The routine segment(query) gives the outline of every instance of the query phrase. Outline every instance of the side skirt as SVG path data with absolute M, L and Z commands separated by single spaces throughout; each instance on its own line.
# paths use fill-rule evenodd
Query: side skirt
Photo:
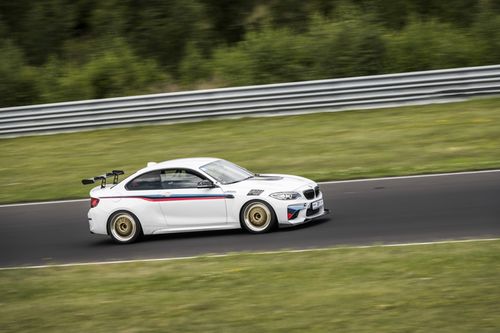
M 168 233 L 189 232 L 205 231 L 218 230 L 222 230 L 239 229 L 242 227 L 238 224 L 223 224 L 225 225 L 198 227 L 186 227 L 178 228 L 180 227 L 172 228 L 167 228 L 155 230 L 152 234 L 164 234 Z

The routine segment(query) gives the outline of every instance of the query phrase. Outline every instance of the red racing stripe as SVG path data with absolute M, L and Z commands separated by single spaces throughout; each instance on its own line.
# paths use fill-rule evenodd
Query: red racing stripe
M 214 196 L 192 197 L 162 197 L 156 198 L 137 196 L 110 196 L 108 197 L 100 197 L 100 199 L 141 199 L 146 201 L 155 202 L 176 201 L 200 200 L 207 200 L 224 199 L 227 197 L 223 196 Z

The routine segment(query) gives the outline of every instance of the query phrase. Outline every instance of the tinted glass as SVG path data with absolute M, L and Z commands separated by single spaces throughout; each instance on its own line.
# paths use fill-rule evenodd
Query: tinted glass
M 201 167 L 200 169 L 207 173 L 209 175 L 214 178 L 218 181 L 223 184 L 229 184 L 234 183 L 253 177 L 253 174 L 247 170 L 237 165 L 227 161 L 223 160 L 217 160 Z
M 129 190 L 149 190 L 162 189 L 160 174 L 159 170 L 146 173 L 137 177 L 128 183 L 126 187 Z
M 162 188 L 167 189 L 173 189 L 192 188 L 196 188 L 198 184 L 203 178 L 187 170 L 181 169 L 170 169 L 166 170 L 162 170 L 161 175 Z

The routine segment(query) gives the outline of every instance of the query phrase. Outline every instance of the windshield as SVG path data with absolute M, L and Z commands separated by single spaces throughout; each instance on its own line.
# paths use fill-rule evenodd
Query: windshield
M 218 160 L 205 165 L 200 168 L 202 170 L 219 182 L 223 184 L 229 184 L 239 182 L 246 179 L 250 178 L 254 176 L 251 172 L 237 165 L 227 161 L 223 160 Z

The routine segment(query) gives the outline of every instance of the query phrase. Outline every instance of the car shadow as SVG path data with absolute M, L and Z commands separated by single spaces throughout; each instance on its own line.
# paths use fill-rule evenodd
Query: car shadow
M 320 225 L 321 225 L 331 220 L 330 219 L 329 217 L 322 217 L 306 223 L 294 226 L 281 227 L 278 231 L 279 232 L 290 232 L 297 231 L 314 227 Z
M 162 240 L 185 239 L 189 239 L 222 236 L 238 235 L 246 233 L 241 229 L 231 229 L 229 230 L 217 230 L 203 231 L 183 232 L 162 234 L 148 235 L 144 236 L 143 239 L 145 241 L 158 241 Z
M 161 234 L 149 235 L 144 235 L 139 243 L 146 242 L 153 242 L 169 240 L 207 238 L 232 236 L 236 235 L 241 236 L 255 237 L 257 235 L 247 232 L 242 229 L 231 229 L 229 230 L 217 230 L 203 231 L 185 232 Z M 298 231 L 305 229 L 314 227 L 328 222 L 331 218 L 325 217 L 299 225 L 282 227 L 267 234 Z M 93 242 L 93 246 L 99 246 L 122 245 L 116 243 L 109 237 L 105 237 Z

